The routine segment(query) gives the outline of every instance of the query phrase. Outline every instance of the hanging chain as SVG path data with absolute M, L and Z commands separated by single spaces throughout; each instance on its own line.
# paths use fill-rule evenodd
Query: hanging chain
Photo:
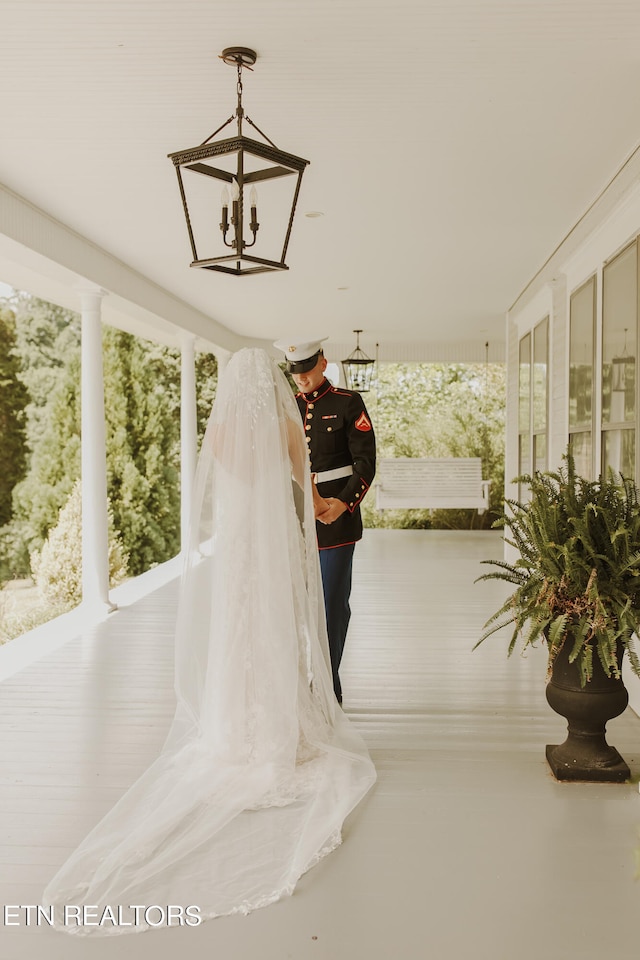
M 243 90 L 242 83 L 242 65 L 241 61 L 238 61 L 237 66 L 237 72 L 238 76 L 237 83 L 237 93 L 238 101 L 236 114 L 238 119 L 238 131 L 241 136 L 241 125 L 244 114 L 242 103 L 242 94 Z
M 245 113 L 242 104 L 242 95 L 243 91 L 242 80 L 242 72 L 243 64 L 239 59 L 237 62 L 237 95 L 238 101 L 236 111 L 236 116 L 238 124 L 238 135 L 242 137 L 242 120 L 245 119 L 274 149 L 278 149 L 276 145 Z M 252 70 L 251 66 L 247 65 L 247 69 Z

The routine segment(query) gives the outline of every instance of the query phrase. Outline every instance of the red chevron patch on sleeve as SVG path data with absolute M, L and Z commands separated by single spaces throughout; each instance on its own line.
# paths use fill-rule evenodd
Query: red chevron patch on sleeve
M 355 423 L 355 428 L 363 432 L 367 432 L 372 430 L 372 426 L 369 420 L 363 411 L 358 418 Z

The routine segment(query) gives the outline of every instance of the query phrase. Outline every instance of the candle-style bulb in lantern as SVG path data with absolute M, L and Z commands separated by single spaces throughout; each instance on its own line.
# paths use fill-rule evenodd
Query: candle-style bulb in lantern
M 220 225 L 224 233 L 228 228 L 228 216 L 229 196 L 229 192 L 226 186 L 222 190 L 221 196 L 222 210 L 222 221 Z

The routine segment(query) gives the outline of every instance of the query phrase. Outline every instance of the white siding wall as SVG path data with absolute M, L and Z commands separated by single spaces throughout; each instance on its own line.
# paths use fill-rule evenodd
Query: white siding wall
M 594 385 L 595 425 L 594 446 L 597 465 L 600 461 L 600 445 L 598 425 L 600 421 L 600 373 L 602 304 L 602 265 L 640 233 L 640 184 L 636 182 L 617 198 L 614 207 L 604 214 L 597 207 L 590 218 L 590 231 L 578 245 L 572 241 L 570 253 L 562 244 L 549 261 L 552 280 L 541 276 L 519 299 L 509 312 L 507 319 L 507 421 L 505 494 L 512 497 L 516 491 L 510 482 L 517 472 L 518 404 L 518 340 L 549 313 L 550 319 L 549 464 L 551 469 L 559 464 L 568 440 L 568 364 L 569 306 L 571 293 L 595 273 L 597 277 L 597 329 Z M 626 665 L 625 678 L 632 708 L 640 715 L 640 682 Z

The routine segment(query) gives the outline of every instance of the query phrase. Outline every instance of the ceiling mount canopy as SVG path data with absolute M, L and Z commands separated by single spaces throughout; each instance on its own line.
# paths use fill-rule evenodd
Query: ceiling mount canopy
M 176 169 L 193 259 L 190 265 L 240 276 L 275 270 L 288 270 L 285 260 L 303 173 L 309 161 L 280 150 L 245 113 L 242 102 L 242 69 L 253 69 L 257 59 L 256 51 L 245 47 L 228 47 L 221 52 L 220 59 L 237 68 L 237 103 L 235 112 L 199 146 L 168 154 Z M 237 123 L 237 136 L 220 140 L 213 139 L 235 119 Z M 262 141 L 246 138 L 242 128 L 244 120 L 262 137 Z M 218 210 L 221 221 L 216 225 Z M 258 222 L 258 207 L 262 218 Z
M 370 388 L 375 362 L 372 358 L 368 357 L 364 351 L 359 347 L 359 335 L 363 329 L 357 329 L 352 332 L 356 333 L 357 339 L 356 348 L 347 358 L 342 361 L 343 372 L 347 388 L 360 392 L 368 392 Z
M 219 56 L 226 64 L 242 67 L 246 67 L 250 69 L 254 66 L 257 60 L 257 53 L 249 48 L 236 46 L 225 48 Z

